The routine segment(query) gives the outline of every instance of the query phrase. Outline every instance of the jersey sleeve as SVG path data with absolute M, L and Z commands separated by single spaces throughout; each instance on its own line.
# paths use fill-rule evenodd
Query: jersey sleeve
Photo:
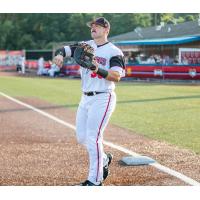
M 118 56 L 114 56 L 110 58 L 110 68 L 117 66 L 122 68 L 125 69 L 125 63 L 124 56 L 120 55 L 116 55 Z
M 72 55 L 72 51 L 70 47 L 71 46 L 65 46 L 61 48 L 60 48 L 55 51 L 55 56 L 60 55 L 62 55 L 64 57 L 70 57 Z
M 109 70 L 116 71 L 119 73 L 120 77 L 125 77 L 125 70 L 123 68 L 116 66 L 114 67 L 113 67 Z
M 66 57 L 73 57 L 75 49 L 76 49 L 77 45 L 75 43 L 74 45 L 64 46 Z
M 72 52 L 72 48 L 69 46 L 64 46 L 65 53 L 66 57 L 68 57 L 72 56 L 73 50 Z
M 110 58 L 110 68 L 111 70 L 119 72 L 120 76 L 121 77 L 125 77 L 125 63 L 124 56 L 122 55 L 117 55 Z

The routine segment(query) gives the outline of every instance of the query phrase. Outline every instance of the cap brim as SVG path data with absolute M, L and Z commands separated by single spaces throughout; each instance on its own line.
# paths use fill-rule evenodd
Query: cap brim
M 98 23 L 94 21 L 89 21 L 91 22 L 87 22 L 86 24 L 90 29 L 91 27 L 91 25 L 94 24 L 98 25 L 105 28 L 108 28 L 104 26 L 100 23 Z

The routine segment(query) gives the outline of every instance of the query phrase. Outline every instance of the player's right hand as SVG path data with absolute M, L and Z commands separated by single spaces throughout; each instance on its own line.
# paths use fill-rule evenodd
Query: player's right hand
M 62 55 L 58 55 L 54 57 L 53 62 L 54 63 L 59 67 L 62 67 L 64 58 L 63 57 Z

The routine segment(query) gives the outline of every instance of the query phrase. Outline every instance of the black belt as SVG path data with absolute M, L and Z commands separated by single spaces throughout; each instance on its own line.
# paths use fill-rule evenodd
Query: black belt
M 97 94 L 104 93 L 106 92 L 99 92 L 93 91 L 95 92 L 84 92 L 84 95 L 91 96 L 93 96 Z

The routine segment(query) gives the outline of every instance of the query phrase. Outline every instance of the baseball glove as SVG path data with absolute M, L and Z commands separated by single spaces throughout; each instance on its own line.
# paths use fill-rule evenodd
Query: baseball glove
M 94 64 L 94 49 L 89 45 L 85 43 L 79 43 L 76 48 L 74 52 L 74 53 L 73 57 L 78 64 L 84 68 L 92 70 L 95 70 L 96 68 L 96 66 Z

